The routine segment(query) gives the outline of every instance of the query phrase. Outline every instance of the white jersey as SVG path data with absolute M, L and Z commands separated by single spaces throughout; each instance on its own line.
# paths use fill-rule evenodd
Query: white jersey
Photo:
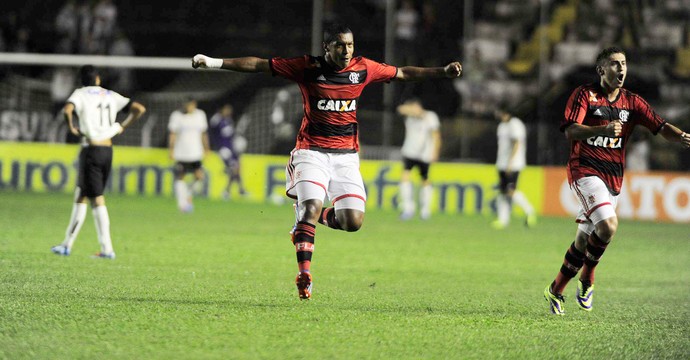
M 202 134 L 207 131 L 208 127 L 206 114 L 202 109 L 197 109 L 190 113 L 184 113 L 178 110 L 174 111 L 171 115 L 169 120 L 168 129 L 171 133 L 175 133 L 176 137 L 173 152 L 173 157 L 176 161 L 189 162 L 201 161 L 203 159 L 204 151 L 202 140 Z
M 130 103 L 130 99 L 121 95 L 114 91 L 103 88 L 99 86 L 87 86 L 76 89 L 66 101 L 73 104 L 79 120 L 79 130 L 87 139 L 91 140 L 100 141 L 109 139 L 118 134 L 122 127 L 116 121 L 117 113 Z
M 506 170 L 510 164 L 511 171 L 520 171 L 526 166 L 526 130 L 525 126 L 521 120 L 515 117 L 511 117 L 510 121 L 498 123 L 497 131 L 498 147 L 496 165 L 499 170 Z M 512 155 L 514 142 L 518 143 L 518 149 L 514 156 Z
M 405 137 L 401 152 L 403 156 L 410 159 L 417 160 L 428 163 L 432 161 L 435 146 L 433 134 L 440 129 L 440 122 L 436 113 L 432 111 L 425 111 L 422 117 L 407 116 L 405 119 Z

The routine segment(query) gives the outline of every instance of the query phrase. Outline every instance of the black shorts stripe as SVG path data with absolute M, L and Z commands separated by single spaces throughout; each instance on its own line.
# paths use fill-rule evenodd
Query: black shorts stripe
M 334 125 L 321 122 L 311 122 L 308 126 L 307 133 L 311 136 L 329 137 L 336 136 L 356 136 L 358 127 L 357 128 L 357 123 L 352 123 L 345 125 Z
M 593 158 L 581 156 L 579 160 L 579 165 L 582 167 L 586 167 L 597 170 L 600 173 L 617 177 L 622 177 L 624 172 L 623 164 Z

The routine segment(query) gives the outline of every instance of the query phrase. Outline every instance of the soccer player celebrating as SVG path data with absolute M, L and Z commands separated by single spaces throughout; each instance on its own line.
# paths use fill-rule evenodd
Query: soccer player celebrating
M 286 59 L 277 57 L 269 59 L 250 57 L 222 59 L 212 58 L 199 54 L 192 59 L 192 67 L 217 68 L 235 71 L 272 74 L 295 82 L 299 85 L 303 98 L 304 115 L 294 148 L 287 166 L 287 195 L 297 200 L 296 223 L 291 237 L 296 250 L 299 272 L 296 279 L 296 283 L 300 299 L 311 298 L 312 282 L 310 268 L 317 222 L 332 228 L 351 232 L 359 230 L 363 223 L 366 195 L 359 167 L 358 125 L 356 115 L 358 99 L 364 87 L 375 82 L 404 81 L 460 77 L 462 69 L 460 62 L 453 62 L 443 67 L 396 67 L 376 62 L 367 58 L 354 56 L 354 35 L 348 27 L 336 24 L 327 30 L 324 35 L 323 48 L 326 53 L 322 56 L 307 55 Z M 334 207 L 323 208 L 323 201 L 327 195 Z
M 594 271 L 617 229 L 618 221 L 615 211 L 618 195 L 622 185 L 626 143 L 636 125 L 642 125 L 654 134 L 660 134 L 668 141 L 681 143 L 685 148 L 690 147 L 690 135 L 662 119 L 643 98 L 623 88 L 623 84 L 627 74 L 626 55 L 621 48 L 611 47 L 603 50 L 596 58 L 596 70 L 600 78 L 599 83 L 580 86 L 574 91 L 569 99 L 560 128 L 571 142 L 571 150 L 567 168 L 570 186 L 580 203 L 580 210 L 576 220 L 578 227 L 575 240 L 566 252 L 564 261 L 554 281 L 544 289 L 544 296 L 550 305 L 551 313 L 564 316 L 564 299 L 562 294 L 568 282 L 580 272 L 576 297 L 578 306 L 585 311 L 591 311 L 593 302 Z
M 110 222 L 103 194 L 111 169 L 113 152 L 111 138 L 123 132 L 126 127 L 142 116 L 146 110 L 144 106 L 111 90 L 101 87 L 101 78 L 94 66 L 86 65 L 80 69 L 82 87 L 75 90 L 67 100 L 62 112 L 72 134 L 83 137 L 83 146 L 79 156 L 79 171 L 78 182 L 71 216 L 64 240 L 61 244 L 50 248 L 53 253 L 65 256 L 70 255 L 72 246 L 83 224 L 86 214 L 87 198 L 90 200 L 101 250 L 94 257 L 109 259 L 115 258 L 110 235 Z M 128 110 L 129 114 L 121 124 L 115 121 L 117 113 L 122 110 Z M 73 113 L 78 115 L 79 127 L 74 126 Z

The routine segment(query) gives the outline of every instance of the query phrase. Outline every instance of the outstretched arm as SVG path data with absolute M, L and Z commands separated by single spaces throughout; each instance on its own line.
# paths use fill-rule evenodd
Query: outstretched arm
M 690 147 L 690 134 L 687 133 L 681 130 L 677 127 L 667 122 L 660 130 L 659 132 L 664 138 L 670 142 L 678 142 L 682 144 L 686 148 Z
M 192 68 L 216 68 L 240 72 L 258 73 L 260 72 L 267 73 L 271 72 L 268 59 L 266 59 L 255 57 L 246 57 L 222 59 L 212 58 L 201 54 L 197 54 L 192 59 Z
M 456 78 L 461 76 L 462 72 L 462 65 L 458 62 L 453 62 L 443 67 L 423 67 L 407 66 L 398 68 L 398 70 L 395 79 L 403 81 L 417 81 L 429 79 L 446 78 Z

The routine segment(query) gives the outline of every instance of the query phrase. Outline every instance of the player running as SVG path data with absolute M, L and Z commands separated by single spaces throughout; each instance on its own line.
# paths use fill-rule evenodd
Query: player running
M 642 125 L 654 134 L 660 134 L 670 142 L 678 142 L 690 148 L 690 135 L 662 119 L 643 98 L 623 88 L 623 84 L 627 74 L 626 55 L 621 48 L 611 47 L 603 50 L 596 58 L 596 70 L 600 78 L 599 84 L 590 84 L 578 87 L 569 98 L 560 128 L 571 142 L 571 150 L 567 168 L 570 186 L 580 203 L 580 210 L 576 220 L 578 227 L 575 240 L 566 252 L 564 261 L 554 281 L 544 289 L 544 296 L 550 305 L 551 313 L 564 316 L 564 299 L 562 294 L 568 282 L 580 272 L 576 297 L 578 306 L 585 311 L 591 311 L 593 303 L 594 271 L 617 229 L 618 221 L 615 210 L 622 183 L 625 160 L 625 147 L 635 125 Z
M 75 90 L 67 100 L 62 112 L 72 134 L 83 137 L 83 145 L 79 157 L 79 168 L 78 185 L 75 192 L 75 200 L 65 238 L 61 244 L 51 248 L 52 253 L 65 256 L 70 255 L 72 246 L 84 222 L 87 207 L 86 200 L 90 200 L 101 250 L 94 257 L 108 259 L 115 259 L 110 234 L 110 223 L 103 192 L 111 170 L 113 152 L 111 138 L 123 132 L 126 127 L 143 115 L 146 110 L 144 106 L 111 90 L 101 87 L 101 78 L 94 66 L 86 65 L 80 69 L 82 87 Z M 117 112 L 128 109 L 129 113 L 122 124 L 115 122 Z M 75 127 L 73 120 L 73 112 L 78 116 L 79 126 Z
M 312 291 L 312 278 L 310 271 L 317 222 L 332 228 L 351 232 L 359 230 L 363 223 L 366 195 L 359 167 L 359 157 L 358 126 L 356 112 L 360 94 L 367 85 L 378 82 L 403 81 L 460 77 L 462 70 L 460 62 L 453 62 L 443 67 L 397 67 L 384 64 L 360 56 L 354 57 L 354 39 L 352 31 L 344 25 L 334 25 L 324 33 L 323 49 L 326 53 L 322 56 L 307 55 L 285 59 L 278 57 L 267 59 L 249 57 L 218 59 L 199 54 L 192 59 L 192 67 L 217 68 L 235 71 L 272 74 L 295 82 L 299 85 L 303 98 L 304 115 L 294 148 L 287 166 L 287 195 L 296 200 L 296 223 L 291 237 L 296 250 L 299 271 L 296 282 L 300 299 L 310 299 Z M 323 201 L 327 195 L 334 207 L 323 208 Z

